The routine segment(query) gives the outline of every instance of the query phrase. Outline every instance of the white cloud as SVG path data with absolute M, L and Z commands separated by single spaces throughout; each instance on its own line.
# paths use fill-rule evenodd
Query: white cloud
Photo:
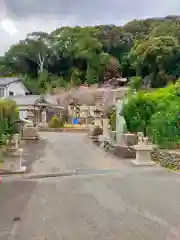
M 7 19 L 12 20 L 11 25 L 9 22 L 5 21 L 3 29 L 0 27 L 0 34 L 1 38 L 0 45 L 0 54 L 4 53 L 12 43 L 16 43 L 19 39 L 23 39 L 27 33 L 35 31 L 51 31 L 61 26 L 72 25 L 84 25 L 107 24 L 112 24 L 121 25 L 128 21 L 135 18 L 156 17 L 160 17 L 168 15 L 180 15 L 180 7 L 179 0 L 150 0 L 93 0 L 89 1 L 81 0 L 53 0 L 49 1 L 41 0 L 34 1 L 30 0 L 5 0 L 6 5 L 0 5 L 3 15 L 3 19 Z M 8 29 L 14 33 L 9 35 L 4 29 Z M 2 20 L 2 16 L 0 13 L 0 20 Z
M 13 21 L 9 19 L 4 19 L 3 21 L 2 19 L 1 26 L 8 34 L 9 34 L 13 36 L 14 35 L 18 33 L 18 30 L 15 25 Z

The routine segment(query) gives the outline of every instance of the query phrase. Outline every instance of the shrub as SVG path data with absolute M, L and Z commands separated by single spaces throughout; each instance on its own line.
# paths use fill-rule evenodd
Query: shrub
M 0 145 L 4 145 L 5 144 L 8 137 L 18 132 L 17 125 L 13 123 L 19 120 L 19 112 L 17 108 L 17 106 L 15 102 L 11 100 L 1 99 L 0 102 Z
M 60 128 L 64 127 L 64 123 L 62 119 L 56 115 L 55 116 L 54 115 L 48 125 L 50 128 Z
M 136 77 L 132 77 L 130 80 L 130 83 L 129 84 L 131 89 L 138 91 L 141 87 L 142 85 L 142 78 L 139 76 L 134 76 Z
M 125 105 L 123 110 L 123 114 L 126 122 L 127 128 L 129 132 L 137 132 L 142 131 L 146 136 L 147 129 L 150 122 L 151 116 L 156 112 L 157 106 L 157 101 L 154 99 L 150 97 L 150 95 L 144 93 L 139 93 L 134 96 L 131 96 L 131 97 Z
M 111 130 L 114 131 L 116 130 L 116 110 L 113 110 L 110 117 L 110 122 Z
M 165 111 L 160 111 L 153 115 L 151 121 L 149 131 L 150 134 L 154 143 L 159 145 L 160 147 L 167 148 L 173 148 L 180 144 L 180 105 L 176 102 L 172 102 L 170 106 L 169 105 Z
M 128 102 L 125 105 L 123 112 L 126 122 L 127 127 L 130 132 L 136 132 L 140 131 L 144 132 L 144 134 L 149 136 L 154 142 L 162 147 L 166 147 L 170 148 L 175 147 L 180 144 L 180 105 L 179 101 L 180 93 L 180 83 L 178 82 L 174 85 L 169 85 L 168 87 L 159 89 L 149 92 L 140 92 L 133 96 L 129 96 Z

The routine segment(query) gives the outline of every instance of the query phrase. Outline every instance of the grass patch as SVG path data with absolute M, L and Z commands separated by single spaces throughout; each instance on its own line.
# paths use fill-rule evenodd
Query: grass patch
M 64 124 L 64 128 L 74 128 L 74 125 L 72 124 Z
M 64 128 L 83 128 L 87 126 L 84 124 L 64 124 Z

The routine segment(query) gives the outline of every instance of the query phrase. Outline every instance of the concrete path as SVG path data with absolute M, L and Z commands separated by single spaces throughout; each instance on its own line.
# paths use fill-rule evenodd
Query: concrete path
M 61 240 L 137 240 L 180 240 L 180 175 L 158 167 L 142 168 L 132 166 L 126 161 L 120 160 L 105 153 L 89 142 L 80 134 L 57 134 L 43 133 L 45 154 L 39 153 L 35 146 L 33 153 L 36 156 L 41 156 L 39 160 L 34 161 L 27 155 L 32 163 L 34 172 L 38 172 L 44 170 L 48 172 L 51 170 L 57 171 L 61 170 L 68 171 L 74 168 L 80 168 L 85 170 L 79 170 L 79 175 L 66 177 L 29 180 L 24 180 L 16 182 L 6 181 L 0 187 L 0 196 L 4 195 L 0 202 L 0 239 L 5 240 Z M 21 220 L 16 223 L 12 222 L 12 217 L 16 215 L 21 215 Z M 53 155 L 52 159 L 48 154 L 49 150 Z M 111 168 L 109 172 L 103 171 Z M 7 236 L 11 233 L 11 239 Z M 44 161 L 44 168 L 43 165 L 40 161 Z M 6 219 L 4 214 L 8 214 Z M 8 205 L 12 207 L 8 209 Z
M 87 134 L 79 133 L 48 133 L 43 132 L 39 134 L 41 134 L 42 140 L 38 143 L 31 143 L 25 151 L 24 161 L 25 161 L 27 166 L 30 162 L 32 172 L 37 174 L 42 173 L 56 173 L 61 172 L 63 173 L 70 172 L 75 169 L 80 170 L 87 169 L 91 170 L 94 169 L 98 170 L 113 169 L 119 169 L 122 165 L 119 160 L 111 155 L 106 153 L 101 149 L 96 146 L 87 138 Z

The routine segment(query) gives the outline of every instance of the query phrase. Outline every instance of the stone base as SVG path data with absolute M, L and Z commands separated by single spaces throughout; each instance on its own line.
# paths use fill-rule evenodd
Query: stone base
M 23 153 L 23 149 L 22 148 L 20 149 L 9 148 L 9 150 L 8 148 L 4 154 L 4 168 L 12 172 L 15 172 L 19 170 L 20 168 L 21 170 L 21 158 Z
M 24 127 L 22 137 L 23 140 L 32 140 L 40 138 L 39 137 L 39 135 L 34 127 Z
M 16 170 L 17 173 L 25 173 L 27 168 L 26 166 L 21 166 L 20 169 Z
M 23 137 L 22 140 L 40 140 L 40 139 L 39 135 L 38 137 Z
M 113 153 L 118 156 L 122 158 L 127 159 L 135 158 L 136 156 L 136 151 L 128 146 L 124 145 L 116 145 L 112 146 L 113 148 Z
M 142 162 L 135 160 L 131 160 L 131 163 L 135 166 L 152 166 L 156 165 L 156 163 L 152 161 Z

